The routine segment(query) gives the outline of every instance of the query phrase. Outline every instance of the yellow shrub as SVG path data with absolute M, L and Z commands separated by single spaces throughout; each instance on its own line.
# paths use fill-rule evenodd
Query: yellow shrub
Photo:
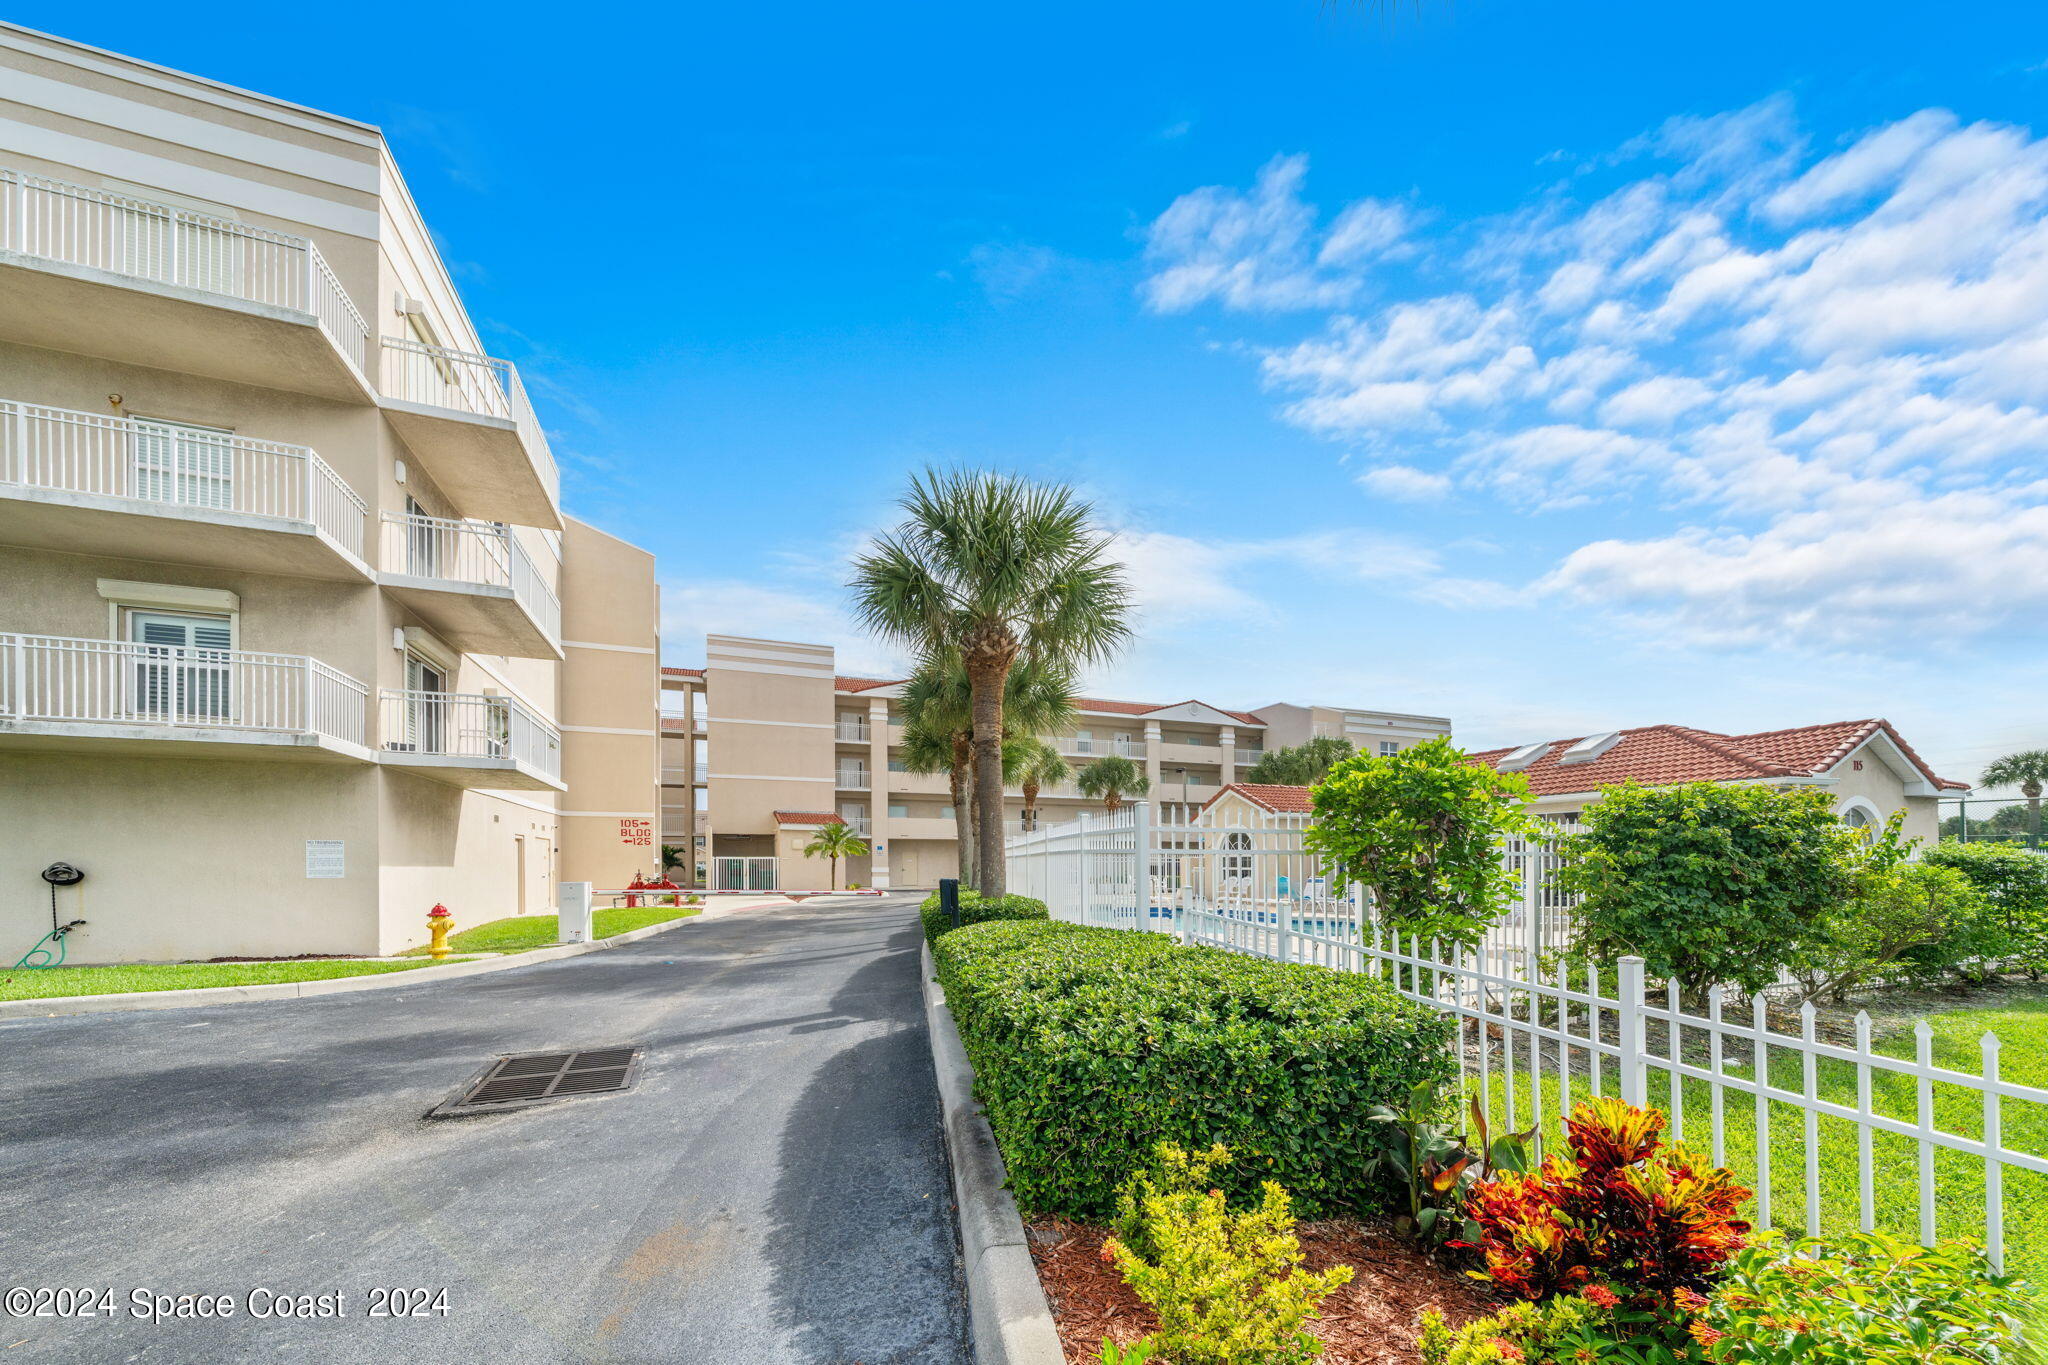
M 1168 1143 L 1158 1148 L 1159 1178 L 1142 1174 L 1124 1199 L 1117 1232 L 1104 1246 L 1134 1293 L 1156 1311 L 1161 1330 L 1147 1342 L 1155 1354 L 1178 1365 L 1301 1365 L 1319 1354 L 1322 1344 L 1302 1329 L 1326 1296 L 1353 1278 L 1353 1268 L 1340 1265 L 1317 1275 L 1304 1271 L 1288 1193 L 1276 1182 L 1266 1181 L 1258 1207 L 1233 1213 L 1220 1190 L 1207 1188 L 1210 1174 L 1231 1159 L 1222 1145 L 1194 1155 Z

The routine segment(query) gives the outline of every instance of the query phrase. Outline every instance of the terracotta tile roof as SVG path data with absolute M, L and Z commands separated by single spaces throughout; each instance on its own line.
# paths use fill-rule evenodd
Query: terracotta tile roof
M 843 817 L 831 812 L 786 811 L 779 810 L 772 812 L 779 825 L 806 825 L 819 826 L 844 823 Z
M 684 668 L 663 666 L 660 671 L 663 676 L 702 678 L 705 674 L 705 670 L 701 668 Z
M 841 692 L 858 692 L 880 687 L 895 685 L 907 680 L 901 679 L 881 679 L 847 676 L 835 676 L 835 690 Z
M 1945 789 L 1964 789 L 1967 785 L 1936 776 L 1886 720 L 1864 719 L 1731 736 L 1667 723 L 1622 731 L 1616 744 L 1591 762 L 1563 766 L 1557 759 L 1582 736 L 1552 741 L 1536 760 L 1520 770 L 1535 796 L 1587 792 L 1630 780 L 1646 785 L 1670 785 L 1691 781 L 1734 781 L 1822 774 L 1881 730 L 1930 781 Z M 1513 749 L 1503 748 L 1472 754 L 1472 760 L 1494 766 Z
M 687 732 L 690 728 L 690 722 L 688 718 L 675 716 L 661 716 L 661 729 L 665 732 Z
M 1177 703 L 1145 703 L 1089 698 L 1074 698 L 1074 704 L 1079 710 L 1141 716 L 1180 705 L 1194 704 L 1208 706 L 1240 723 L 1263 728 L 1265 722 L 1251 713 L 1232 711 L 1195 699 Z
M 1285 814 L 1309 814 L 1313 812 L 1310 787 L 1303 786 L 1275 784 L 1233 783 L 1225 786 L 1203 806 L 1205 810 L 1227 793 L 1234 792 L 1256 805 L 1271 812 Z

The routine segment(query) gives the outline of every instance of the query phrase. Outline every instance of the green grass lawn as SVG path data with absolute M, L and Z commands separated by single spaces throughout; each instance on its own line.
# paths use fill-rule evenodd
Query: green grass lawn
M 427 963 L 366 960 L 330 960 L 257 963 L 193 963 L 150 965 L 92 966 L 0 970 L 0 1001 L 229 986 L 263 985 L 374 974 L 414 969 Z
M 454 951 L 469 953 L 505 953 L 525 951 L 556 944 L 559 928 L 556 914 L 511 917 L 490 921 L 451 935 L 448 944 Z M 693 916 L 701 912 L 702 906 L 655 906 L 651 907 L 601 909 L 594 913 L 594 937 L 601 939 L 667 921 Z M 424 955 L 426 947 L 408 950 L 406 956 Z
M 2048 1089 L 2048 995 L 2015 992 L 2012 999 L 1987 1007 L 1928 1014 L 1935 1066 L 1973 1075 L 1981 1073 L 1980 1039 L 1988 1030 L 2001 1039 L 2000 1074 L 2005 1081 Z M 1769 1152 L 1772 1223 L 1791 1233 L 1804 1232 L 1806 1175 L 1804 1114 L 1793 1104 L 1769 1103 L 1767 1143 L 1759 1144 L 1755 1099 L 1739 1092 L 1723 1091 L 1725 1162 L 1744 1184 L 1757 1188 L 1760 1150 Z M 2048 1177 L 2007 1167 L 2004 1173 L 2006 1269 L 2026 1276 L 2039 1294 L 2048 1289 Z M 1823 1115 L 1816 1120 L 1820 1154 L 1817 1177 L 1823 1232 L 1854 1230 L 1859 1210 L 1859 1150 L 1853 1123 Z M 1877 1132 L 1872 1138 L 1874 1215 L 1877 1227 L 1912 1238 L 1918 1232 L 1918 1143 L 1910 1138 Z M 1934 1154 L 1936 1235 L 1983 1244 L 1985 1175 L 1983 1159 L 1938 1147 Z M 1983 1137 L 1982 1094 L 1956 1085 L 1932 1086 L 1933 1127 L 1970 1139 Z M 2002 1106 L 2003 1141 L 2009 1150 L 2048 1157 L 2048 1107 L 2009 1099 Z M 1911 1123 L 1917 1121 L 1917 1084 L 1911 1076 L 1872 1072 L 1872 1112 Z M 1684 1139 L 1703 1153 L 1711 1154 L 1712 1102 L 1707 1085 L 1687 1079 L 1681 1087 Z M 1822 1059 L 1815 1067 L 1815 1095 L 1853 1108 L 1858 1102 L 1855 1065 Z M 1772 1083 L 1780 1089 L 1804 1092 L 1803 1061 L 1797 1054 L 1772 1050 Z M 1874 1051 L 1907 1060 L 1915 1056 L 1916 1040 L 1909 1024 L 1877 1038 Z M 1674 1109 L 1669 1073 L 1650 1070 L 1648 1099 L 1668 1114 Z M 1558 1132 L 1556 1078 L 1546 1074 L 1542 1090 L 1547 1133 Z M 1518 1129 L 1531 1123 L 1526 1065 L 1518 1066 Z M 1740 1039 L 1724 1043 L 1728 1057 L 1747 1056 Z M 1612 1066 L 1605 1068 L 1603 1093 L 1617 1093 Z M 1589 1093 L 1575 1065 L 1573 1097 Z M 1497 1106 L 1505 1089 L 1497 1072 L 1491 1090 Z M 1723 1063 L 1731 1073 L 1747 1077 L 1750 1069 Z

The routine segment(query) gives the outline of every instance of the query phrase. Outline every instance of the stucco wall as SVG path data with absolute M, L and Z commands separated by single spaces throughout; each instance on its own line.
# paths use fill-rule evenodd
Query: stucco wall
M 49 896 L 38 873 L 52 861 L 70 861 L 88 874 L 81 888 L 61 893 L 60 914 L 90 921 L 69 940 L 72 962 L 160 961 L 221 956 L 282 956 L 306 952 L 367 953 L 378 951 L 375 768 L 296 761 L 242 762 L 161 757 L 103 758 L 83 754 L 0 752 L 0 957 L 11 963 L 49 928 Z M 306 840 L 344 840 L 345 876 L 339 879 L 307 878 Z

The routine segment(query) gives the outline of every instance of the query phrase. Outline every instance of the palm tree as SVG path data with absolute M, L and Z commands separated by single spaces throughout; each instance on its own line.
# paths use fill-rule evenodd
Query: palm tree
M 684 846 L 665 843 L 661 845 L 662 870 L 664 874 L 671 868 L 684 865 L 688 850 Z
M 809 844 L 802 850 L 805 857 L 828 857 L 831 865 L 829 889 L 837 890 L 837 864 L 842 857 L 848 859 L 865 855 L 870 851 L 867 843 L 848 825 L 842 821 L 835 821 L 821 827 Z
M 972 693 L 965 669 L 953 658 L 941 656 L 924 663 L 905 684 L 902 706 L 905 719 L 906 769 L 920 773 L 947 772 L 954 811 L 963 884 L 979 888 L 979 810 L 963 796 L 974 780 L 975 765 L 972 744 Z M 1011 752 L 1014 745 L 1043 731 L 1063 729 L 1074 723 L 1073 674 L 1066 668 L 1026 659 L 1011 669 L 1004 686 L 1004 738 L 1002 758 L 1005 784 L 1022 779 L 1022 752 Z M 916 764 L 909 749 L 914 731 L 918 737 Z
M 1149 782 L 1140 766 L 1126 756 L 1110 755 L 1098 759 L 1081 770 L 1077 783 L 1082 794 L 1102 799 L 1106 810 L 1112 812 L 1120 808 L 1125 796 L 1143 795 L 1148 789 Z
M 1043 485 L 995 473 L 929 471 L 914 478 L 902 504 L 908 519 L 856 560 L 852 582 L 857 611 L 869 629 L 927 661 L 956 657 L 969 677 L 980 890 L 993 897 L 1004 892 L 1001 755 L 1006 680 L 1020 660 L 1065 670 L 1105 660 L 1129 640 L 1130 595 L 1123 567 L 1108 555 L 1109 539 L 1090 528 L 1092 509 L 1064 485 Z
M 1997 759 L 1984 769 L 1980 780 L 1987 786 L 2017 786 L 2027 801 L 2029 813 L 2029 845 L 2039 848 L 2041 843 L 2041 799 L 2048 780 L 2048 749 L 2017 752 Z
M 1059 785 L 1072 777 L 1072 767 L 1053 745 L 1042 739 L 1034 738 L 1022 742 L 1025 746 L 1020 767 L 1019 780 L 1023 793 L 1026 828 L 1034 828 L 1037 823 L 1037 798 L 1042 787 Z
M 1251 783 L 1310 786 L 1320 783 L 1336 763 L 1353 755 L 1353 745 L 1349 740 L 1338 737 L 1318 736 L 1297 747 L 1279 749 L 1267 753 L 1241 777 Z

